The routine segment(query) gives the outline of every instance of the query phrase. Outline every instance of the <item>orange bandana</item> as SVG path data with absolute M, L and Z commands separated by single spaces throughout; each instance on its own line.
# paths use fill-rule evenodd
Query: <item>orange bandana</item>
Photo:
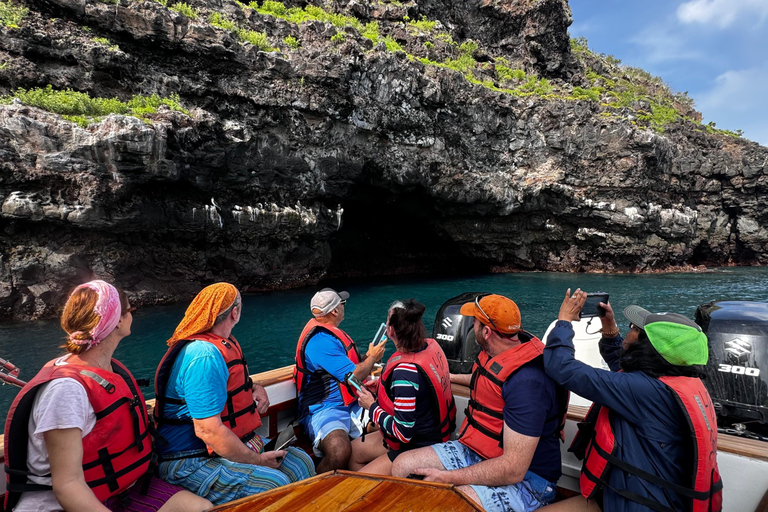
M 166 342 L 170 347 L 179 340 L 188 339 L 194 335 L 208 331 L 213 327 L 216 317 L 233 305 L 238 293 L 236 288 L 228 283 L 216 283 L 205 288 L 199 292 L 186 311 L 185 316 L 175 330 L 173 336 Z

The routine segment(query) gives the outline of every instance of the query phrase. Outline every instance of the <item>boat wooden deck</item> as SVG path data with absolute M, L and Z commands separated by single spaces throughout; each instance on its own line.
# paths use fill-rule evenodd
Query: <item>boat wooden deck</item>
M 210 512 L 301 511 L 388 512 L 422 511 L 467 512 L 483 510 L 453 485 L 389 477 L 384 477 L 344 471 L 326 473 L 270 491 L 215 507 Z

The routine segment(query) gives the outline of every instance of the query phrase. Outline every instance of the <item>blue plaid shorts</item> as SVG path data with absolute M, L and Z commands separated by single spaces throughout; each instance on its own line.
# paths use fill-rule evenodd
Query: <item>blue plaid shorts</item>
M 278 469 L 274 469 L 262 466 L 232 462 L 223 458 L 194 457 L 163 461 L 159 464 L 158 471 L 160 478 L 169 483 L 183 487 L 217 505 L 279 487 L 300 480 L 316 475 L 312 459 L 303 451 L 294 447 L 288 447 L 286 456 Z M 179 456 L 184 454 L 178 453 L 172 456 Z

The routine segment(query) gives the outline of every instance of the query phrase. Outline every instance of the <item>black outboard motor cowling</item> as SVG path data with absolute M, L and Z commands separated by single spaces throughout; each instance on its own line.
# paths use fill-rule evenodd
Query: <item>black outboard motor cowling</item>
M 746 425 L 749 430 L 765 435 L 768 431 L 768 303 L 740 301 L 713 302 L 699 306 L 696 312 L 696 321 L 707 335 L 709 342 L 709 358 L 705 383 L 716 407 L 721 426 L 739 423 Z
M 466 374 L 471 373 L 473 365 L 480 351 L 480 347 L 476 342 L 474 331 L 474 317 L 461 316 L 460 309 L 463 304 L 474 301 L 476 297 L 484 297 L 489 293 L 467 292 L 450 299 L 443 304 L 437 313 L 432 333 L 432 337 L 437 341 L 442 348 L 449 363 L 449 372 L 457 374 Z

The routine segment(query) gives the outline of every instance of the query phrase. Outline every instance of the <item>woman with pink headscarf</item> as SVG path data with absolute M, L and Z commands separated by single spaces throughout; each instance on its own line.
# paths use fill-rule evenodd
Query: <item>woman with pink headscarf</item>
M 127 369 L 112 356 L 119 342 L 131 333 L 132 311 L 126 295 L 104 281 L 96 280 L 79 286 L 69 295 L 60 322 L 67 335 L 65 345 L 66 355 L 50 362 L 24 387 L 14 401 L 6 421 L 4 446 L 7 478 L 5 509 L 18 512 L 89 511 L 152 512 L 201 511 L 211 507 L 210 502 L 178 487 L 166 483 L 153 476 L 152 444 L 144 398 L 136 381 Z

